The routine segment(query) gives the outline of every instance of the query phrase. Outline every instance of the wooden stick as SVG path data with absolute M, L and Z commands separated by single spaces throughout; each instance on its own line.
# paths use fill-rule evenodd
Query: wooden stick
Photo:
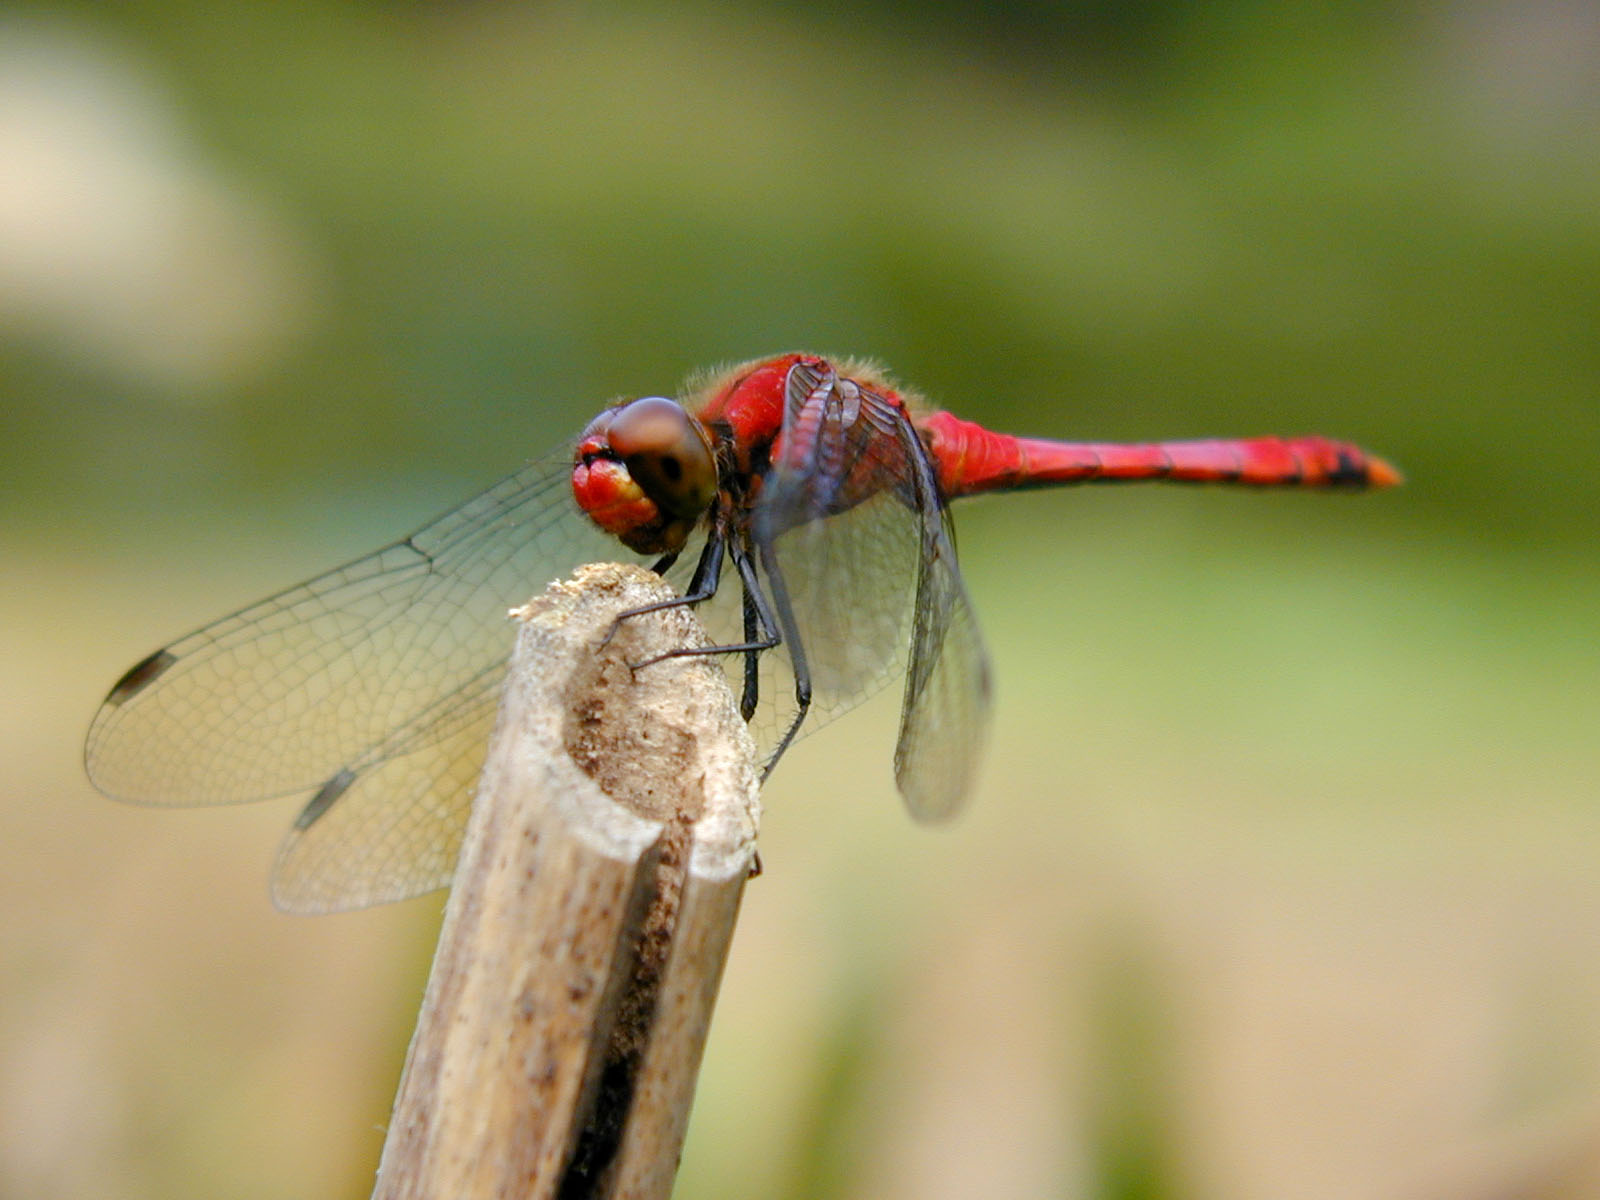
M 707 643 L 698 620 L 683 606 L 628 618 L 599 650 L 618 613 L 673 596 L 650 571 L 607 564 L 585 568 L 514 614 L 522 623 L 419 1019 L 403 1074 L 374 1192 L 379 1198 L 576 1197 L 668 1197 L 674 1177 L 709 1019 L 745 879 L 753 863 L 758 807 L 754 750 L 716 659 L 672 657 L 635 671 L 628 666 L 672 649 Z

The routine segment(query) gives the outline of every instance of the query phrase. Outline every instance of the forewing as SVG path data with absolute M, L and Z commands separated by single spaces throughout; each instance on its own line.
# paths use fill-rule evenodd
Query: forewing
M 616 542 L 581 518 L 566 489 L 570 468 L 564 454 L 525 469 L 404 539 L 202 628 L 154 655 L 115 687 L 91 724 L 84 757 L 93 782 L 109 795 L 131 802 L 184 805 L 232 803 L 304 791 L 321 786 L 335 772 L 365 758 L 394 731 L 422 728 L 426 718 L 505 661 L 512 637 L 504 613 L 583 560 L 626 554 Z
M 425 890 L 447 880 L 513 634 L 506 612 L 586 560 L 637 558 L 583 518 L 569 494 L 570 457 L 560 451 L 517 473 L 406 538 L 196 631 L 146 659 L 115 686 L 91 725 L 84 755 L 95 785 L 118 799 L 151 804 L 220 804 L 302 793 L 311 800 L 280 862 L 279 893 L 289 907 L 338 908 Z
M 442 729 L 442 712 L 501 667 L 511 647 L 505 610 L 588 558 L 633 557 L 579 515 L 567 489 L 571 462 L 562 453 L 521 471 L 402 540 L 195 631 L 146 660 L 118 683 L 91 724 L 84 759 L 96 787 L 121 800 L 159 805 L 210 805 L 305 792 L 370 754 L 393 733 Z

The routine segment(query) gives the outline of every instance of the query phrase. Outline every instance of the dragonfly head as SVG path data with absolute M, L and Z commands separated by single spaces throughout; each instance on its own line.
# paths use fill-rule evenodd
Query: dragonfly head
M 573 491 L 578 503 L 591 519 L 638 553 L 663 554 L 680 549 L 715 497 L 718 483 L 716 463 L 711 440 L 703 425 L 677 402 L 661 397 L 646 397 L 611 407 L 598 415 L 583 432 L 574 454 Z

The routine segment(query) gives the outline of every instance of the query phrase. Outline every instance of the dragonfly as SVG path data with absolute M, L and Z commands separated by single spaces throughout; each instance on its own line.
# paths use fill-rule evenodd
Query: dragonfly
M 92 783 L 115 799 L 154 805 L 216 805 L 296 795 L 303 805 L 273 865 L 273 900 L 286 911 L 330 912 L 414 896 L 450 883 L 513 639 L 506 612 L 543 584 L 595 560 L 641 561 L 666 578 L 704 620 L 770 770 L 799 733 L 837 717 L 898 677 L 904 686 L 893 773 L 912 815 L 927 822 L 951 818 L 971 790 L 992 708 L 990 666 L 955 551 L 949 505 L 962 497 L 1058 485 L 1156 481 L 1356 490 L 1400 483 L 1393 466 L 1350 443 L 1316 436 L 1121 444 L 1040 440 L 1001 434 L 932 407 L 872 364 L 794 352 L 738 365 L 690 383 L 681 400 L 652 395 L 607 406 L 577 438 L 401 539 L 196 630 L 143 658 L 111 687 L 88 731 L 84 758 Z

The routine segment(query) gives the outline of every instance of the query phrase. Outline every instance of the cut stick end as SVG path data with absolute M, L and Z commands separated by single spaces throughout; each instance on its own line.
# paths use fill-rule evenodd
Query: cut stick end
M 521 625 L 423 1006 L 403 1077 L 375 1194 L 382 1197 L 497 1194 L 669 1196 L 710 1015 L 754 845 L 759 812 L 755 752 L 720 665 L 712 656 L 669 656 L 674 649 L 707 644 L 694 613 L 681 604 L 616 618 L 675 597 L 659 577 L 635 567 L 606 564 L 585 568 L 513 613 Z

